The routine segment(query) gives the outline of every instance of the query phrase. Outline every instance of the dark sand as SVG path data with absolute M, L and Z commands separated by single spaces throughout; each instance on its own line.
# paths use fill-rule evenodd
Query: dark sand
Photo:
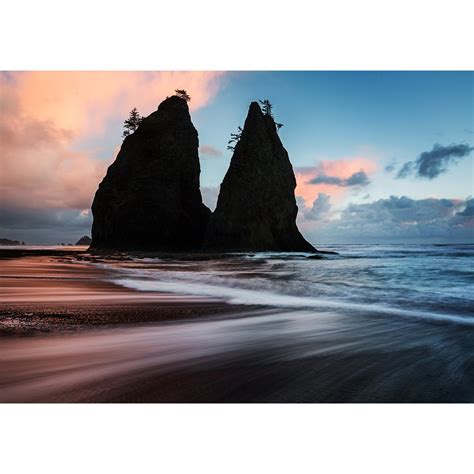
M 12 250 L 0 250 L 0 336 L 30 336 L 43 334 L 76 331 L 100 326 L 111 327 L 122 325 L 155 322 L 207 316 L 235 312 L 236 308 L 219 301 L 207 298 L 189 297 L 149 292 L 145 293 L 123 288 L 107 281 L 108 275 L 103 271 L 84 262 L 80 259 L 85 251 L 51 250 L 44 251 Z
M 474 331 L 458 325 L 433 324 L 405 319 L 358 315 L 354 317 L 328 311 L 237 306 L 213 299 L 127 290 L 107 281 L 107 272 L 89 264 L 83 254 L 71 251 L 0 252 L 0 402 L 474 402 Z

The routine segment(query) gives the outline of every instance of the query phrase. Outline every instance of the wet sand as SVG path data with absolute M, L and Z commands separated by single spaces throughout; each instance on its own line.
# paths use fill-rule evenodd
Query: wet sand
M 369 319 L 350 325 L 341 331 L 334 314 L 316 314 L 306 311 L 278 312 L 263 309 L 226 317 L 184 319 L 177 321 L 101 328 L 23 338 L 2 338 L 0 346 L 0 402 L 108 402 L 131 403 L 271 402 L 288 403 L 301 402 L 358 403 L 393 402 L 473 402 L 474 364 L 469 352 L 474 341 L 472 333 L 461 332 L 455 327 L 448 333 L 442 328 L 434 326 L 427 331 L 422 323 L 379 324 Z
M 269 307 L 231 305 L 216 299 L 129 290 L 110 283 L 106 271 L 91 265 L 76 252 L 64 252 L 58 255 L 30 253 L 14 259 L 11 255 L 0 257 L 0 293 L 0 402 L 381 402 L 474 402 L 474 330 L 461 325 L 419 321 L 373 314 L 352 314 L 327 310 L 282 309 Z
M 107 273 L 78 259 L 83 252 L 71 251 L 18 251 L 18 259 L 15 252 L 0 250 L 0 336 L 25 336 L 81 330 L 101 326 L 112 326 L 174 320 L 235 312 L 236 308 L 214 299 L 192 296 L 188 297 L 154 292 L 140 292 L 124 288 L 107 281 Z

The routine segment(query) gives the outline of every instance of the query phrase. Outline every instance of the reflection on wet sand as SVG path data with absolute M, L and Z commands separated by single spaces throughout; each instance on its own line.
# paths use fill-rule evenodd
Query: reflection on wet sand
M 454 332 L 450 335 L 435 325 L 390 323 L 382 324 L 375 318 L 363 318 L 355 325 L 332 313 L 317 313 L 306 311 L 279 312 L 264 310 L 249 312 L 232 317 L 165 323 L 108 330 L 104 329 L 80 334 L 3 340 L 0 350 L 0 402 L 103 401 L 293 401 L 472 401 L 474 386 L 473 360 L 466 351 L 474 342 L 471 334 L 460 340 Z
M 183 261 L 122 257 L 104 258 L 64 252 L 59 255 L 29 255 L 0 259 L 0 402 L 408 402 L 474 402 L 474 341 L 470 260 L 472 248 L 414 249 L 411 254 L 395 249 L 368 248 L 366 258 L 348 256 L 313 262 L 302 256 L 269 255 L 243 256 L 203 261 Z

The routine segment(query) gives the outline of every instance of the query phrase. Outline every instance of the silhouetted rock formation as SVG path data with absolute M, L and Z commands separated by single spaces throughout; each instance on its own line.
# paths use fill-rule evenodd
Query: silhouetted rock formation
M 5 238 L 0 238 L 0 245 L 10 246 L 14 246 L 25 245 L 25 243 L 17 240 L 13 240 Z
M 161 103 L 157 110 L 142 121 L 137 130 L 125 139 L 116 160 L 109 168 L 96 193 L 92 207 L 94 219 L 92 230 L 92 248 L 101 249 L 181 251 L 198 249 L 202 246 L 204 232 L 211 212 L 203 203 L 199 187 L 200 168 L 198 154 L 198 133 L 192 124 L 186 100 L 173 96 Z
M 75 245 L 80 246 L 88 246 L 91 244 L 92 240 L 89 236 L 84 235 L 77 241 Z
M 205 249 L 209 251 L 301 251 L 312 252 L 317 250 L 303 238 L 296 225 L 297 208 L 294 192 L 296 181 L 288 155 L 279 138 L 273 117 L 263 114 L 258 103 L 252 101 L 240 139 L 236 145 L 230 165 L 221 186 L 216 209 L 212 215 L 206 232 Z

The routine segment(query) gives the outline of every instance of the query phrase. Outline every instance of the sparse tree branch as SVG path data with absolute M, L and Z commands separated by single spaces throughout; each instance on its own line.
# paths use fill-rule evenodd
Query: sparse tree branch
M 227 149 L 230 150 L 234 151 L 235 147 L 239 141 L 241 137 L 242 131 L 242 127 L 239 126 L 238 129 L 237 133 L 231 133 L 231 138 L 228 142 L 228 144 Z M 231 145 L 233 143 L 236 145 Z

